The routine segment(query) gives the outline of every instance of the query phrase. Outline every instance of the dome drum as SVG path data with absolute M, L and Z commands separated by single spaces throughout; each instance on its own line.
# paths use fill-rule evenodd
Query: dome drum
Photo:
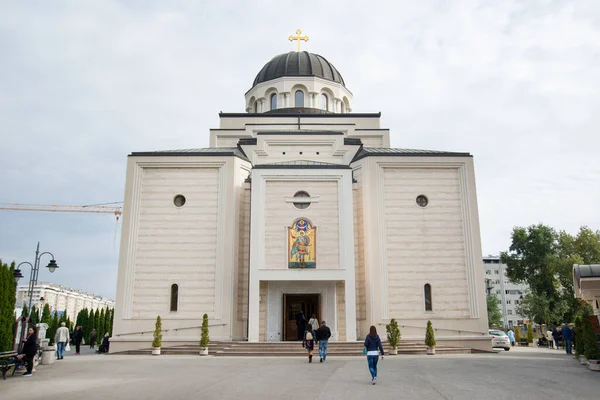
M 345 87 L 345 83 L 339 71 L 322 56 L 306 52 L 292 52 L 276 56 L 263 67 L 257 75 L 254 81 L 253 86 L 246 94 L 246 112 L 251 113 L 282 113 L 284 109 L 294 113 L 314 113 L 315 109 L 328 113 L 347 113 L 351 112 L 352 93 Z

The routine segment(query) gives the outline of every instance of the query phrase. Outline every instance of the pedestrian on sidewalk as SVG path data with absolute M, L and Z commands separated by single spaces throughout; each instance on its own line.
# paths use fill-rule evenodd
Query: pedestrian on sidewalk
M 34 364 L 34 358 L 36 354 L 38 349 L 37 340 L 37 329 L 31 326 L 28 330 L 28 335 L 26 339 L 23 339 L 24 344 L 22 349 L 23 353 L 17 356 L 18 359 L 25 359 L 27 366 L 26 372 L 22 376 L 28 377 L 32 375 Z
M 311 317 L 308 322 L 308 323 L 311 327 L 313 331 L 317 331 L 319 328 L 319 322 L 314 313 Z
M 76 352 L 75 354 L 79 355 L 80 353 L 80 346 L 83 339 L 83 333 L 82 328 L 81 326 L 77 326 L 73 336 L 74 343 L 76 348 Z
M 297 314 L 296 318 L 297 336 L 298 341 L 299 340 L 303 340 L 306 324 L 306 319 L 303 311 L 301 311 Z
M 61 327 L 57 329 L 54 339 L 57 349 L 57 359 L 62 360 L 64 356 L 64 352 L 66 343 L 68 343 L 70 339 L 69 332 L 68 328 L 66 328 L 66 323 L 62 321 Z
M 305 331 L 303 343 L 303 347 L 307 350 L 308 355 L 309 363 L 312 363 L 312 359 L 314 347 L 315 340 L 314 337 L 314 333 L 309 324 L 307 332 Z
M 97 333 L 96 329 L 93 329 L 90 333 L 89 337 L 90 347 L 92 349 L 94 349 L 97 337 Z
M 325 362 L 327 355 L 328 339 L 330 338 L 331 334 L 330 328 L 326 326 L 326 321 L 323 320 L 320 327 L 316 331 L 316 339 L 318 342 L 318 349 L 320 358 L 320 362 Z
M 572 355 L 572 332 L 570 328 L 565 324 L 561 329 L 564 347 L 567 355 Z
M 514 347 L 515 343 L 515 337 L 514 333 L 512 329 L 510 329 L 508 333 L 508 337 L 512 347 Z
M 548 341 L 550 350 L 551 349 L 554 349 L 554 341 L 552 336 L 552 332 L 549 328 L 546 333 L 546 337 Z
M 371 326 L 370 331 L 365 340 L 364 345 L 366 352 L 369 370 L 371 374 L 372 378 L 371 384 L 376 385 L 377 375 L 377 366 L 380 353 L 382 361 L 384 358 L 384 352 L 380 338 L 377 333 L 375 326 Z
M 556 326 L 554 329 L 553 327 L 552 336 L 553 340 L 555 349 L 559 349 L 558 341 L 559 341 L 560 334 Z

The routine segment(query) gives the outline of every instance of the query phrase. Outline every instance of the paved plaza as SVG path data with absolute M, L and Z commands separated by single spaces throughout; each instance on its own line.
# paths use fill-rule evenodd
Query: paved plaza
M 55 399 L 69 400 L 116 399 L 333 399 L 543 399 L 600 399 L 600 373 L 591 372 L 561 351 L 532 348 L 515 348 L 510 351 L 493 354 L 414 356 L 389 356 L 379 363 L 379 379 L 377 385 L 372 386 L 364 357 L 329 358 L 326 363 L 315 362 L 308 364 L 305 358 L 284 357 L 280 358 L 238 358 L 187 356 L 140 356 L 83 354 L 77 357 L 71 354 L 49 366 L 39 366 L 33 377 L 14 376 L 0 383 L 0 398 Z

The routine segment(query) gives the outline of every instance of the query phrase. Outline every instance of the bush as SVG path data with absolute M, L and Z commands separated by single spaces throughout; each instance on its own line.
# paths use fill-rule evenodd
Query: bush
M 435 339 L 434 332 L 431 321 L 428 321 L 427 326 L 426 332 L 425 341 L 426 346 L 431 347 L 435 347 L 436 343 Z
M 203 348 L 207 348 L 209 344 L 210 341 L 209 336 L 208 317 L 207 313 L 203 315 L 203 320 L 201 330 L 201 334 L 200 347 Z
M 154 340 L 153 338 L 152 347 L 158 348 L 161 347 L 162 343 L 162 325 L 160 316 L 157 316 L 156 322 L 155 325 L 155 330 L 153 334 Z
M 533 343 L 533 339 L 534 337 L 532 324 L 531 323 L 528 325 L 527 334 L 527 340 L 529 344 Z
M 398 345 L 401 337 L 401 333 L 397 322 L 394 318 L 392 318 L 389 324 L 386 325 L 387 337 L 389 345 L 393 347 L 393 348 L 397 348 Z
M 582 322 L 582 317 L 577 317 L 575 321 L 575 326 L 574 331 L 575 339 L 574 343 L 575 349 L 575 356 L 578 357 L 584 354 L 585 345 Z
M 583 331 L 584 353 L 585 357 L 589 360 L 600 360 L 600 350 L 597 343 L 597 337 L 594 331 L 594 328 L 589 318 L 584 318 L 583 325 Z
M 517 325 L 515 328 L 514 334 L 515 332 L 515 340 L 518 344 L 520 342 L 521 338 L 520 328 Z

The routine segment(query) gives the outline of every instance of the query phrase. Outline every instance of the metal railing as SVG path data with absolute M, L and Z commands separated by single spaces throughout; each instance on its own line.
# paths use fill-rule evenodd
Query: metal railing
M 117 334 L 113 336 L 115 337 L 127 336 L 134 335 L 142 335 L 149 333 L 153 334 L 155 330 L 150 330 L 146 331 L 141 331 L 125 333 Z M 195 326 L 179 328 L 161 329 L 161 333 L 166 332 L 173 331 L 177 331 L 191 329 L 198 329 L 202 327 L 201 325 L 197 325 L 199 326 Z M 211 327 L 215 327 L 226 326 L 229 324 L 210 324 L 207 326 Z
M 466 330 L 462 330 L 443 328 L 436 328 L 434 327 L 433 329 L 435 332 L 440 331 L 454 332 L 463 333 L 471 333 L 480 335 L 485 336 L 490 335 L 486 332 L 474 331 Z M 401 324 L 397 325 L 401 328 L 409 328 L 426 329 L 426 326 L 422 327 L 421 326 L 403 325 L 399 325 Z M 388 324 L 382 323 L 378 323 L 378 325 L 382 326 L 386 326 Z

